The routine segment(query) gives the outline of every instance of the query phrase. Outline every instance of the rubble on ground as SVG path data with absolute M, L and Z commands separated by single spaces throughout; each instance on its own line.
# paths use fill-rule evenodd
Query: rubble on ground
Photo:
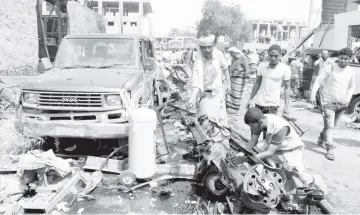
M 45 152 L 38 150 L 42 143 L 42 139 L 30 139 L 28 144 L 24 144 L 25 138 L 18 134 L 13 128 L 14 114 L 14 108 L 4 109 L 12 102 L 4 101 L 0 104 L 3 111 L 2 128 L 0 137 L 6 137 L 6 141 L 13 141 L 0 146 L 0 153 L 5 154 L 11 154 L 19 156 L 10 156 L 9 162 L 17 170 L 17 174 L 10 177 L 20 185 L 6 190 L 7 180 L 0 176 L 0 201 L 6 203 L 6 207 L 0 207 L 0 213 L 18 212 L 22 210 L 38 210 L 52 214 L 71 213 L 84 214 L 94 203 L 87 203 L 93 201 L 102 202 L 96 198 L 96 192 L 104 192 L 108 195 L 113 195 L 120 208 L 116 212 L 130 213 L 132 209 L 129 204 L 146 200 L 141 206 L 141 211 L 165 213 L 162 202 L 169 202 L 170 210 L 174 210 L 178 213 L 197 213 L 208 214 L 245 213 L 260 212 L 255 208 L 249 209 L 249 205 L 241 201 L 239 190 L 247 173 L 262 166 L 257 166 L 244 151 L 243 156 L 246 161 L 240 165 L 228 167 L 229 163 L 225 158 L 218 158 L 219 154 L 209 156 L 211 161 L 218 162 L 222 169 L 217 169 L 212 165 L 206 166 L 214 172 L 207 172 L 212 177 L 199 176 L 199 167 L 197 163 L 190 160 L 184 159 L 186 154 L 195 152 L 191 150 L 198 145 L 196 159 L 202 159 L 206 150 L 215 150 L 214 147 L 206 147 L 207 138 L 201 138 L 201 132 L 197 133 L 189 125 L 197 120 L 184 105 L 184 101 L 189 98 L 189 88 L 191 78 L 187 75 L 186 68 L 178 65 L 168 65 L 162 64 L 164 80 L 164 91 L 168 91 L 170 95 L 178 94 L 174 102 L 165 106 L 160 112 L 163 122 L 163 128 L 166 134 L 166 138 L 162 137 L 161 129 L 157 129 L 156 138 L 159 157 L 155 176 L 151 180 L 143 181 L 135 180 L 134 176 L 126 172 L 128 166 L 122 156 L 103 158 L 90 156 L 77 162 L 71 159 L 64 159 L 59 157 L 51 150 Z M 226 199 L 215 195 L 214 201 L 213 185 L 207 186 L 215 181 L 220 180 L 223 187 L 222 194 L 226 194 Z M 291 201 L 282 204 L 284 208 L 283 213 L 293 212 L 300 209 L 298 202 Z M 238 181 L 229 180 L 237 171 L 242 175 Z M 67 152 L 76 152 L 77 147 L 67 147 Z M 283 198 L 283 194 L 275 196 L 277 203 Z M 8 198 L 9 193 L 17 193 L 16 198 Z M 160 147 L 166 147 L 165 152 L 161 152 Z M 278 204 L 273 204 L 271 209 L 275 209 Z M 89 174 L 83 171 L 96 171 Z M 16 148 L 17 150 L 12 149 L 9 145 Z M 200 144 L 199 140 L 204 142 Z

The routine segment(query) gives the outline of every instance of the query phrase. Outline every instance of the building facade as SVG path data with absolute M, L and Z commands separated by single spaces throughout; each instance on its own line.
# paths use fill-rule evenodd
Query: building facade
M 119 34 L 123 33 L 132 34 L 139 34 L 148 36 L 152 36 L 152 26 L 150 14 L 153 14 L 151 2 L 150 0 L 115 0 L 111 1 L 103 0 L 78 0 L 79 3 L 95 11 L 104 16 L 105 16 L 107 24 L 107 33 L 114 34 Z M 56 12 L 52 10 L 52 5 L 46 2 L 44 2 L 42 6 L 43 14 L 49 15 L 51 13 L 53 16 Z
M 280 41 L 296 40 L 306 35 L 307 31 L 307 25 L 306 21 L 300 20 L 290 20 L 283 19 L 285 20 L 263 19 L 254 19 L 252 20 L 254 39 L 255 37 L 258 41 L 265 37 L 273 40 Z

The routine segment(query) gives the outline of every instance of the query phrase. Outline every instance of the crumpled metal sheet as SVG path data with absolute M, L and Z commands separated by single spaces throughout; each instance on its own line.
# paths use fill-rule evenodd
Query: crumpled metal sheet
M 39 169 L 44 168 L 48 171 L 52 170 L 56 172 L 60 177 L 64 177 L 69 174 L 72 170 L 68 161 L 61 158 L 55 156 L 54 152 L 51 150 L 45 152 L 40 150 L 32 150 L 34 151 L 30 151 L 26 154 L 19 157 L 18 166 L 19 170 L 18 174 L 20 177 L 23 176 L 25 171 L 30 170 L 35 170 Z

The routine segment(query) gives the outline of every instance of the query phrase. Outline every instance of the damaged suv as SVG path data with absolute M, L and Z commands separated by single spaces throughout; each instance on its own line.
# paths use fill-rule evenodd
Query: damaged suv
M 60 46 L 52 68 L 37 77 L 36 81 L 26 83 L 22 86 L 17 112 L 16 129 L 28 136 L 62 138 L 60 137 L 99 139 L 115 139 L 128 137 L 128 122 L 129 116 L 124 103 L 120 95 L 120 91 L 126 91 L 134 104 L 153 104 L 156 93 L 155 89 L 157 68 L 155 64 L 153 43 L 149 38 L 129 35 L 121 35 L 96 34 L 92 35 L 69 35 L 64 38 Z

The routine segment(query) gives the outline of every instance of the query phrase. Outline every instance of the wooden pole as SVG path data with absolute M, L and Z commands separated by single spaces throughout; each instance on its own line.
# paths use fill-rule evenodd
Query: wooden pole
M 42 2 L 43 1 L 39 0 L 37 2 L 37 13 L 39 20 L 39 22 L 40 26 L 37 26 L 41 28 L 41 33 L 42 41 L 46 55 L 49 59 L 50 59 L 50 58 L 46 43 L 47 36 L 46 35 L 47 32 L 45 32 L 44 24 L 42 18 Z
M 60 0 L 56 0 L 57 9 L 58 21 L 57 19 L 58 29 L 58 46 L 61 43 L 62 39 L 62 20 L 60 8 Z

